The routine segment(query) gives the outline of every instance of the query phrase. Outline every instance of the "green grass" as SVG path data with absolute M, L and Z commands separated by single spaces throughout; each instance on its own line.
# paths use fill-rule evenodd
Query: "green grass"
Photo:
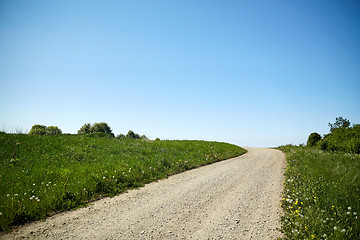
M 360 210 L 360 155 L 344 153 L 324 152 L 316 148 L 289 146 L 283 146 L 279 149 L 286 153 L 287 161 L 286 178 L 283 195 L 282 204 L 285 214 L 282 220 L 285 235 L 284 239 L 357 239 L 360 235 L 360 227 L 358 215 Z
M 0 133 L 0 230 L 7 230 L 12 226 L 35 220 L 41 219 L 55 212 L 77 207 L 104 196 L 113 196 L 129 189 L 139 187 L 145 184 L 185 170 L 244 154 L 245 150 L 237 146 L 225 143 L 198 141 L 146 141 L 123 138 L 119 139 L 95 135 L 70 135 L 48 136 Z

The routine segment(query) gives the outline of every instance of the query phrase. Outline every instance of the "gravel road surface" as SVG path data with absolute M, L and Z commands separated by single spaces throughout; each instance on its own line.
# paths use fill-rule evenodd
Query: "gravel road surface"
M 279 207 L 283 185 L 285 164 L 285 156 L 279 150 L 256 148 L 245 148 L 249 151 L 245 155 L 181 173 L 160 181 L 148 184 L 142 188 L 128 192 L 112 198 L 105 198 L 80 209 L 62 213 L 47 218 L 45 222 L 36 222 L 18 228 L 10 234 L 0 236 L 5 239 L 275 239 L 281 235 L 279 231 L 280 225 L 281 208 Z

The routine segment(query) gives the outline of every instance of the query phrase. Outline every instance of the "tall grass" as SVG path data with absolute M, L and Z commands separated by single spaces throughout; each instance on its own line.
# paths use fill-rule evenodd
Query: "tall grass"
M 192 168 L 240 155 L 247 151 L 235 145 L 223 143 L 199 141 L 146 141 L 123 138 L 119 139 L 95 135 L 67 135 L 47 136 L 0 133 L 0 230 L 6 230 L 11 226 L 43 218 L 54 212 L 75 208 L 100 197 L 107 196 L 112 196 L 131 188 L 135 188 L 152 181 Z
M 283 219 L 283 231 L 286 233 L 284 239 L 357 239 L 360 235 L 360 226 L 358 216 L 360 209 L 360 156 L 356 154 L 325 152 L 315 148 L 290 146 L 283 146 L 279 149 L 286 153 L 287 160 L 286 179 L 284 192 L 282 200 L 282 206 L 285 212 Z

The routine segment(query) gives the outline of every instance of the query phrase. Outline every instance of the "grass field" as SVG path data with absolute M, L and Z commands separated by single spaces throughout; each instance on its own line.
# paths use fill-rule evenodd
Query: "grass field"
M 285 214 L 283 218 L 283 230 L 285 234 L 285 239 L 359 239 L 360 233 L 360 227 L 358 215 L 360 208 L 360 155 L 345 153 L 324 152 L 315 148 L 291 146 L 283 146 L 279 149 L 286 153 L 287 162 L 286 178 L 282 203 Z
M 12 226 L 43 218 L 52 213 L 77 207 L 85 204 L 92 200 L 105 196 L 113 196 L 129 189 L 139 187 L 146 183 L 157 180 L 182 171 L 244 154 L 245 150 L 237 146 L 225 143 L 198 141 L 148 141 L 123 138 L 119 139 L 94 135 L 66 135 L 48 136 L 0 133 L 0 229 L 5 230 Z

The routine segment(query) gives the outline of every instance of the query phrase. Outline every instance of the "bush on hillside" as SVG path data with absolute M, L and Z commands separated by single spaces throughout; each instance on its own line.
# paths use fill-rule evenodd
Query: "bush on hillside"
M 310 134 L 307 141 L 307 146 L 313 147 L 314 146 L 322 139 L 321 135 L 315 132 L 314 132 Z
M 57 135 L 62 134 L 61 128 L 60 130 L 57 126 L 50 126 L 48 127 L 47 127 L 45 131 L 46 131 L 46 135 Z
M 140 135 L 136 133 L 135 133 L 131 130 L 129 130 L 126 136 L 127 138 L 134 139 L 140 139 Z
M 325 135 L 323 139 L 319 141 L 317 145 L 321 149 L 325 151 L 338 151 L 352 153 L 360 154 L 360 124 L 356 124 L 351 127 L 349 126 L 350 122 L 346 119 L 341 118 L 336 118 L 337 122 L 333 124 L 329 124 L 330 128 L 330 133 Z
M 47 127 L 44 125 L 33 125 L 29 133 L 31 135 L 57 135 L 62 134 L 61 128 L 60 130 L 57 126 L 51 126 Z
M 91 124 L 90 123 L 86 123 L 78 130 L 78 134 L 85 134 L 90 133 Z
M 46 133 L 46 127 L 45 125 L 41 125 L 37 124 L 38 125 L 33 125 L 29 133 L 30 134 L 41 135 L 45 135 Z
M 93 124 L 90 128 L 90 132 L 101 132 L 111 134 L 112 132 L 112 130 L 108 124 L 104 122 L 100 122 L 102 123 L 97 123 Z
M 94 123 L 92 126 L 90 123 L 86 123 L 78 130 L 78 134 L 84 134 L 97 133 L 101 133 L 108 134 L 114 137 L 114 135 L 112 132 L 112 130 L 108 124 L 104 122 L 100 122 L 102 123 Z
M 118 140 L 119 139 L 127 137 L 123 134 L 121 134 L 117 135 Z

